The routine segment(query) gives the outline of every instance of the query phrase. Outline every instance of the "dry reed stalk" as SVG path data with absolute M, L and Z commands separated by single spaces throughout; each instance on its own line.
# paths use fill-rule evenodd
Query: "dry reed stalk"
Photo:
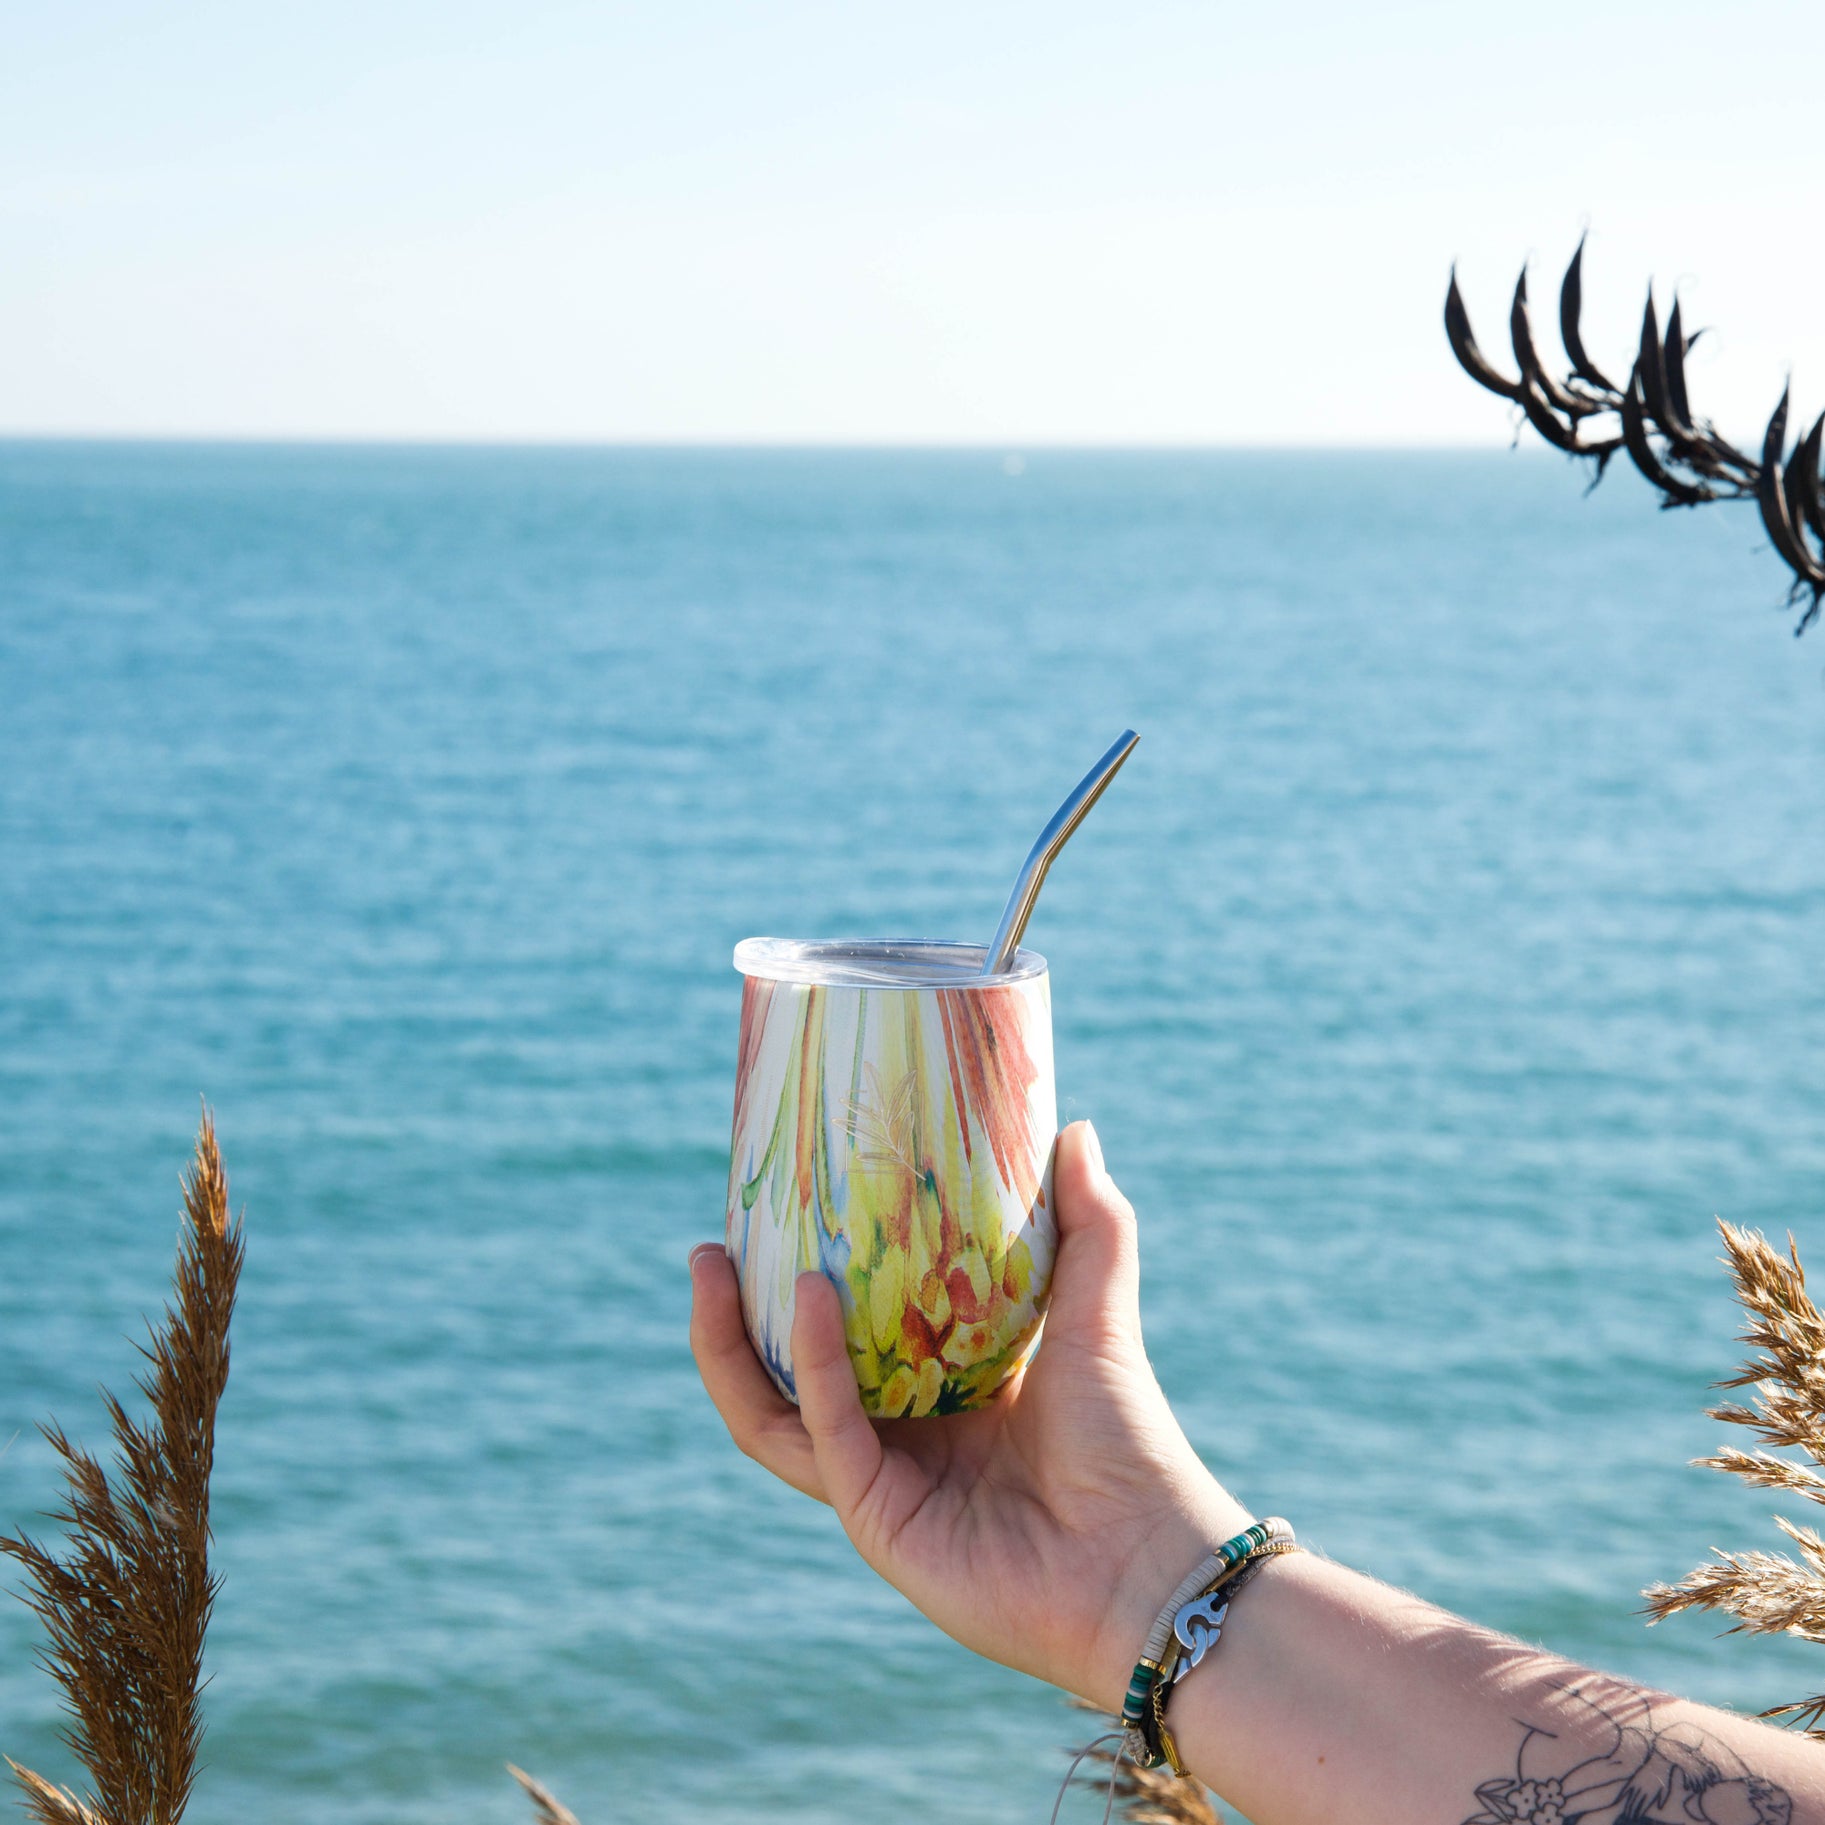
M 507 1763 L 507 1770 L 526 1792 L 532 1801 L 536 1825 L 579 1825 L 579 1821 L 552 1793 L 527 1772 L 512 1763 Z
M 1146 1770 L 1124 1761 L 1115 1776 L 1115 1799 L 1129 1825 L 1220 1825 L 1221 1818 L 1205 1788 L 1191 1776 L 1178 1777 L 1168 1768 Z M 1108 1793 L 1107 1773 L 1079 1777 L 1079 1784 L 1091 1787 L 1100 1794 Z M 1114 1750 L 1091 1748 L 1088 1758 L 1106 1767 L 1113 1760 Z
M 26 1601 L 49 1636 L 41 1661 L 63 1688 L 71 1749 L 86 1769 L 95 1791 L 85 1800 L 14 1764 L 27 1812 L 42 1825 L 177 1825 L 194 1782 L 203 1727 L 200 1705 L 204 1640 L 219 1582 L 208 1566 L 210 1485 L 216 1414 L 229 1372 L 228 1330 L 244 1253 L 242 1226 L 229 1217 L 227 1185 L 208 1108 L 187 1175 L 171 1305 L 141 1351 L 151 1367 L 135 1381 L 152 1406 L 150 1423 L 137 1423 L 111 1394 L 103 1393 L 116 1445 L 111 1471 L 49 1423 L 43 1433 L 63 1464 L 67 1489 L 63 1505 L 47 1518 L 69 1530 L 60 1557 L 26 1536 L 0 1538 L 0 1549 L 27 1569 Z
M 1193 1777 L 1176 1777 L 1169 1768 L 1145 1771 L 1124 1760 L 1115 1773 L 1115 1799 L 1129 1825 L 1222 1825 L 1222 1814 L 1217 1810 L 1207 1789 Z M 1092 1742 L 1082 1752 L 1082 1758 L 1107 1768 L 1114 1762 L 1116 1751 Z M 1108 1773 L 1077 1776 L 1077 1783 L 1106 1796 L 1109 1790 Z M 1073 1708 L 1094 1712 L 1096 1707 L 1080 1699 L 1071 1699 Z
M 1785 1259 L 1760 1234 L 1718 1222 L 1739 1298 L 1748 1319 L 1741 1341 L 1755 1353 L 1740 1372 L 1718 1386 L 1754 1388 L 1750 1405 L 1727 1404 L 1708 1410 L 1714 1419 L 1752 1429 L 1762 1446 L 1802 1450 L 1812 1463 L 1781 1457 L 1766 1448 L 1749 1451 L 1726 1447 L 1697 1463 L 1738 1477 L 1753 1487 L 1781 1489 L 1825 1505 L 1825 1319 L 1805 1289 L 1804 1272 L 1791 1236 Z M 1776 1524 L 1798 1548 L 1799 1560 L 1778 1553 L 1714 1551 L 1713 1558 L 1673 1585 L 1657 1584 L 1644 1591 L 1650 1622 L 1693 1608 L 1725 1612 L 1737 1619 L 1729 1632 L 1785 1633 L 1825 1642 L 1825 1543 L 1815 1531 L 1776 1517 Z M 1816 1738 L 1825 1739 L 1824 1695 L 1771 1708 L 1762 1715 L 1790 1717 Z

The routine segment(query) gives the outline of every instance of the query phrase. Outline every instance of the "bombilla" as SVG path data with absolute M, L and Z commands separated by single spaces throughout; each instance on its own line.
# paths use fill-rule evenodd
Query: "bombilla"
M 1039 835 L 1020 870 L 984 960 L 984 976 L 992 976 L 1009 969 L 1051 863 L 1138 743 L 1139 737 L 1133 730 L 1125 730 L 1063 801 Z

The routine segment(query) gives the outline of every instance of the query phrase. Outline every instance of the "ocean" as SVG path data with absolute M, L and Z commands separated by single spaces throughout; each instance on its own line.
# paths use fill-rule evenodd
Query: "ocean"
M 1086 1718 L 940 1637 L 855 1560 L 833 1521 L 733 1451 L 685 1350 L 687 1248 L 721 1232 L 739 986 L 729 953 L 747 934 L 985 936 L 1038 824 L 1124 724 L 1142 745 L 1054 870 L 1026 940 L 1051 960 L 1061 1119 L 1090 1115 L 1142 1221 L 1145 1323 L 1163 1383 L 1213 1470 L 1335 1556 L 1506 1631 L 1699 1698 L 1754 1708 L 1825 1687 L 1825 1649 L 1738 1637 L 1697 1616 L 1645 1628 L 1638 1593 L 1722 1547 L 1775 1547 L 1778 1501 L 1687 1462 L 1726 1439 L 1702 1409 L 1740 1357 L 1713 1217 L 1761 1227 L 1825 1267 L 1825 1136 L 1816 1077 L 1825 1031 L 1825 632 L 1796 643 L 1751 509 L 1666 515 L 1622 472 L 1589 497 L 1558 459 L 1523 453 L 1069 453 L 311 448 L 0 444 L 0 1447 L 0 1527 L 39 1527 L 58 1490 L 40 1419 L 103 1442 L 98 1383 L 128 1388 L 142 1317 L 160 1306 L 200 1097 L 212 1107 L 249 1248 L 215 1483 L 220 1596 L 195 1823 L 502 1825 L 530 1817 L 502 1764 L 528 1767 L 589 1824 L 636 1819 L 1040 1821 Z M 75 1779 L 30 1615 L 0 1602 L 0 1750 L 54 1778 Z

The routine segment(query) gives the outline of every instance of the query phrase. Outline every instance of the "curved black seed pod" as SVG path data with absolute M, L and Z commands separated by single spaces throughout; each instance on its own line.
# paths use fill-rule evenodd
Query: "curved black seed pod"
M 1571 417 L 1575 431 L 1578 419 L 1605 410 L 1602 405 L 1573 392 L 1552 378 L 1541 361 L 1533 340 L 1528 304 L 1527 273 L 1524 267 L 1516 285 L 1511 305 L 1510 320 L 1511 345 L 1522 376 L 1523 389 L 1531 385 L 1555 409 Z
M 1546 370 L 1533 337 L 1525 267 L 1518 278 L 1510 313 L 1510 336 L 1520 374 L 1512 381 L 1492 367 L 1475 341 L 1453 267 L 1445 305 L 1445 325 L 1454 356 L 1480 386 L 1520 405 L 1527 420 L 1552 447 L 1592 462 L 1591 489 L 1603 478 L 1613 452 L 1622 447 L 1667 508 L 1754 497 L 1769 539 L 1793 575 L 1790 602 L 1811 598 L 1794 631 L 1801 633 L 1825 611 L 1825 416 L 1821 415 L 1788 461 L 1783 462 L 1789 400 L 1785 394 L 1768 426 L 1759 462 L 1720 436 L 1712 424 L 1692 411 L 1685 358 L 1699 333 L 1686 334 L 1680 301 L 1674 297 L 1663 337 L 1650 285 L 1634 362 L 1621 390 L 1590 360 L 1581 339 L 1583 237 L 1560 285 L 1560 327 L 1572 372 L 1560 380 Z M 1586 440 L 1591 421 L 1614 413 L 1619 434 Z
M 1660 335 L 1656 310 L 1651 287 L 1645 305 L 1635 373 L 1642 399 L 1648 415 L 1659 429 L 1670 430 L 1671 417 L 1664 361 L 1664 346 Z
M 1471 378 L 1488 390 L 1511 400 L 1519 400 L 1522 385 L 1517 381 L 1509 381 L 1491 366 L 1478 347 L 1456 279 L 1454 263 L 1452 268 L 1444 314 L 1446 333 L 1454 355 Z
M 1818 449 L 1811 436 L 1801 442 L 1786 467 L 1782 487 L 1787 520 L 1795 540 L 1808 559 L 1825 577 L 1825 565 L 1811 551 L 1807 537 L 1809 525 L 1806 513 L 1807 496 L 1811 494 L 1816 504 Z
M 1754 462 L 1717 433 L 1714 426 L 1690 413 L 1685 364 L 1690 351 L 1707 331 L 1703 329 L 1681 334 L 1679 303 L 1677 297 L 1662 349 L 1667 379 L 1670 405 L 1693 431 L 1693 452 L 1686 460 L 1707 476 L 1728 483 L 1737 496 L 1752 488 L 1756 469 Z
M 1631 387 L 1623 396 L 1619 410 L 1623 432 L 1623 440 L 1636 467 L 1663 496 L 1663 506 L 1690 506 L 1717 498 L 1711 488 L 1682 480 L 1665 468 L 1652 448 L 1647 432 L 1639 369 L 1631 375 Z
M 1789 521 L 1786 492 L 1783 485 L 1782 464 L 1791 386 L 1783 394 L 1767 426 L 1756 496 L 1762 519 L 1773 545 L 1801 581 L 1816 588 L 1825 588 L 1825 567 L 1813 559 Z
M 1556 448 L 1570 454 L 1584 454 L 1586 449 L 1579 441 L 1575 425 L 1567 426 L 1560 421 L 1530 376 L 1524 376 L 1518 388 L 1518 399 L 1529 421 L 1545 440 Z
M 1788 472 L 1789 498 L 1789 518 L 1798 533 L 1802 519 L 1821 545 L 1825 547 L 1825 496 L 1821 496 L 1821 458 L 1825 451 L 1825 413 L 1821 413 L 1800 448 Z M 1799 512 L 1795 516 L 1794 507 L 1796 495 Z
M 1590 360 L 1584 349 L 1581 336 L 1581 265 L 1586 237 L 1582 235 L 1564 276 L 1560 296 L 1560 319 L 1561 337 L 1575 374 L 1610 396 L 1612 401 L 1619 398 L 1619 390 Z
M 1689 405 L 1684 368 L 1685 344 L 1680 301 L 1675 293 L 1662 348 L 1662 370 L 1664 377 L 1669 411 L 1689 439 L 1695 432 Z
M 1683 333 L 1681 306 L 1676 295 L 1656 364 L 1666 409 L 1657 419 L 1675 460 L 1705 476 L 1737 485 L 1754 467 L 1731 446 L 1716 435 L 1709 423 L 1701 424 L 1691 414 L 1688 401 L 1684 361 L 1692 340 Z

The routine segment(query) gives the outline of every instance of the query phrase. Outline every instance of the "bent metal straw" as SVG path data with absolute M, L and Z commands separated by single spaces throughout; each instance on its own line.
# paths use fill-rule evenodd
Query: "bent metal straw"
M 1047 1303 L 1056 1240 L 1050 1181 L 1057 1126 L 1047 963 L 1018 944 L 1048 867 L 1137 742 L 1126 730 L 1059 807 L 1028 855 L 991 946 L 936 941 L 747 939 L 733 959 L 744 978 L 727 1211 L 726 1249 L 738 1268 L 747 1331 L 777 1387 L 796 1400 L 790 1341 L 798 1275 L 816 1270 L 836 1286 L 864 1410 L 881 1417 L 924 1417 L 985 1405 L 1031 1353 Z
M 1013 886 L 985 960 L 984 975 L 993 975 L 1010 966 L 1050 865 L 1141 739 L 1132 729 L 1124 731 L 1064 800 L 1034 843 Z

